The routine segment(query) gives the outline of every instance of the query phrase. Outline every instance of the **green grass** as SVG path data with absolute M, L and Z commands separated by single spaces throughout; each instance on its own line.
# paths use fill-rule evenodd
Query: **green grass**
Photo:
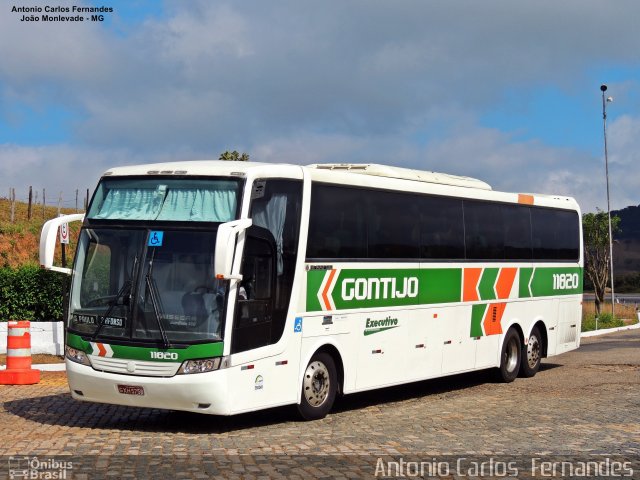
M 28 218 L 28 204 L 16 201 L 14 221 L 11 223 L 11 204 L 6 198 L 0 198 L 0 267 L 6 267 L 17 268 L 23 265 L 39 265 L 38 250 L 41 229 L 45 221 L 56 217 L 58 213 L 57 207 L 47 206 L 43 214 L 42 205 L 34 205 L 31 219 Z M 67 250 L 68 258 L 73 258 L 75 243 L 78 237 L 79 223 L 70 224 L 72 246 Z M 60 254 L 61 250 L 59 244 L 56 247 L 56 265 L 60 265 Z M 75 213 L 75 209 L 65 209 L 60 210 L 64 214 Z
M 615 318 L 609 313 L 602 313 L 598 319 L 597 326 L 598 330 L 602 329 L 606 329 L 620 327 L 624 326 L 625 324 L 623 320 L 619 318 L 615 317 Z M 596 318 L 595 314 L 588 314 L 583 318 L 582 325 L 582 332 L 584 332 L 596 330 Z

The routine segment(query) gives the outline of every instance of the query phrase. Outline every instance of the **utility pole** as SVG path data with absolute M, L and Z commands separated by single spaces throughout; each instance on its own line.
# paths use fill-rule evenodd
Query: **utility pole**
M 606 107 L 606 103 L 614 101 L 612 97 L 607 97 L 605 100 L 605 93 L 607 90 L 607 84 L 602 84 L 600 88 L 602 95 L 603 125 L 605 164 L 606 182 L 607 202 L 608 224 L 609 235 L 610 265 L 611 297 L 612 309 L 612 317 L 615 317 L 614 277 L 613 264 L 613 249 L 612 226 L 611 220 L 610 197 L 609 179 L 608 158 L 607 139 L 606 126 L 607 120 Z

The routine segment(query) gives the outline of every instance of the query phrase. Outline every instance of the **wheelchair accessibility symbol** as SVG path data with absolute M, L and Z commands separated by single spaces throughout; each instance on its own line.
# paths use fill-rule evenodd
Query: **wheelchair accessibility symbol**
M 294 329 L 294 333 L 301 333 L 302 331 L 302 319 L 301 317 L 297 317 L 296 319 L 295 317 Z
M 158 247 L 162 246 L 163 242 L 163 238 L 164 232 L 162 231 L 151 231 L 149 235 L 148 246 L 153 247 Z

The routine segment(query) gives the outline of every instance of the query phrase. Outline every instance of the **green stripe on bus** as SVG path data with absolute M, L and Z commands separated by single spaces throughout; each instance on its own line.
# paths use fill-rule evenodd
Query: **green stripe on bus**
M 482 322 L 484 318 L 486 310 L 487 310 L 488 304 L 477 304 L 472 306 L 472 316 L 470 334 L 471 337 L 479 337 L 483 336 Z
M 330 294 L 337 310 L 359 308 L 369 308 L 395 306 L 408 306 L 420 304 L 419 291 L 420 277 L 426 273 L 418 269 L 358 270 L 342 269 L 335 280 L 335 285 Z
M 420 305 L 459 303 L 462 298 L 463 268 L 393 269 L 344 269 L 333 270 L 308 270 L 307 275 L 307 312 L 321 311 Z M 518 298 L 581 294 L 583 286 L 582 267 L 521 267 L 519 274 Z M 495 267 L 484 268 L 478 287 L 481 301 L 496 300 L 495 285 L 500 269 Z
M 445 268 L 441 269 L 431 269 L 421 270 L 420 283 L 420 304 L 449 303 L 460 302 L 462 298 L 462 269 L 458 268 Z
M 325 287 L 324 291 L 334 303 L 336 309 L 369 308 L 457 302 L 461 301 L 462 270 L 458 268 L 445 268 L 441 269 L 403 269 L 368 270 L 342 269 L 333 281 L 333 288 Z M 308 309 L 320 306 L 318 298 L 318 290 L 308 290 Z
M 478 290 L 480 295 L 480 300 L 492 300 L 496 298 L 495 290 L 495 286 L 496 280 L 498 276 L 499 270 L 498 268 L 485 268 L 478 286 Z
M 530 289 L 533 297 L 558 295 L 581 294 L 583 290 L 583 272 L 581 268 L 577 267 L 571 268 L 535 268 L 534 271 Z
M 533 274 L 534 269 L 525 267 L 520 269 L 519 284 L 519 298 L 527 298 L 531 296 L 529 289 L 529 283 Z
M 86 353 L 88 353 L 92 350 L 89 342 L 83 340 L 79 335 L 68 333 L 66 342 L 68 346 Z
M 207 343 L 192 345 L 182 349 L 176 348 L 165 349 L 153 347 L 145 347 L 117 345 L 104 342 L 95 342 L 108 344 L 113 351 L 113 357 L 116 358 L 151 361 L 168 361 L 173 362 L 194 359 L 212 358 L 222 356 L 223 352 L 223 342 Z M 67 345 L 90 354 L 98 354 L 93 349 L 91 343 L 72 333 L 68 333 L 67 338 Z M 178 355 L 177 359 L 161 359 L 151 358 L 151 352 L 159 352 L 157 351 L 175 353 Z
M 318 299 L 317 293 L 319 292 L 321 285 L 327 270 L 309 270 L 307 273 L 307 290 L 308 294 L 307 303 L 307 311 L 317 311 L 322 310 L 321 304 Z

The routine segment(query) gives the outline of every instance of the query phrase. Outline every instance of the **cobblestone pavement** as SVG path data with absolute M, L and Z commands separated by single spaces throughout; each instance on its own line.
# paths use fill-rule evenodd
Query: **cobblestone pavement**
M 0 456 L 0 478 L 9 476 L 4 460 L 37 456 L 39 462 L 69 454 L 75 463 L 66 478 L 137 478 L 151 476 L 158 478 L 208 478 L 215 475 L 227 478 L 374 478 L 379 460 L 413 459 L 433 464 L 463 457 L 475 459 L 512 458 L 529 462 L 532 457 L 585 460 L 592 454 L 604 454 L 615 459 L 640 461 L 640 329 L 584 339 L 579 350 L 546 360 L 537 376 L 507 384 L 495 383 L 491 372 L 479 372 L 344 397 L 337 402 L 333 413 L 323 420 L 309 423 L 298 420 L 295 408 L 287 407 L 232 417 L 215 417 L 178 412 L 84 403 L 71 400 L 64 372 L 43 372 L 40 384 L 33 386 L 0 386 Z M 520 470 L 519 478 L 536 476 Z M 640 479 L 640 463 L 638 467 L 633 476 Z M 47 464 L 54 469 L 61 464 L 51 463 Z

